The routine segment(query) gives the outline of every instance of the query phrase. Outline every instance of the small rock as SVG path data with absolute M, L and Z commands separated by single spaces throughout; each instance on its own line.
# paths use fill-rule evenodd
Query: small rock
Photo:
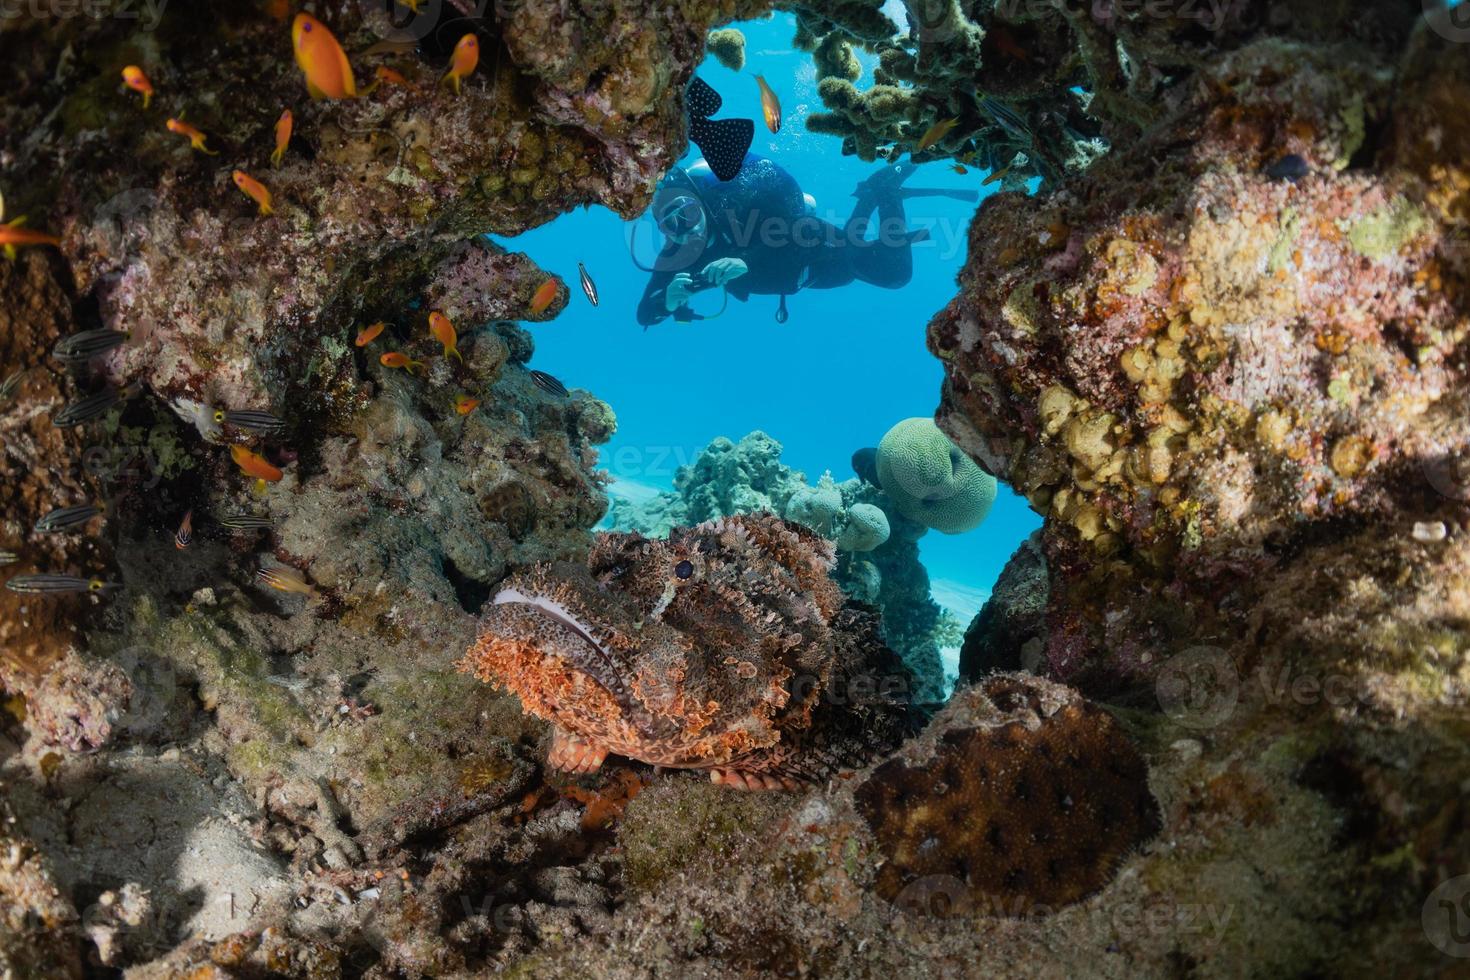
M 1447 535 L 1446 525 L 1441 521 L 1417 522 L 1413 525 L 1412 535 L 1415 540 L 1422 543 L 1429 543 L 1443 541 Z

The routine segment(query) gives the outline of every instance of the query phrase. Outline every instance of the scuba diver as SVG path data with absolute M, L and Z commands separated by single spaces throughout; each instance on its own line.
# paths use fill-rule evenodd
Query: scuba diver
M 665 241 L 651 267 L 638 263 L 651 277 L 638 306 L 637 319 L 645 328 L 670 317 L 679 323 L 711 318 L 691 309 L 690 298 L 705 290 L 723 287 L 727 295 L 743 301 L 754 293 L 780 296 L 776 321 L 787 322 L 786 297 L 804 288 L 829 289 L 859 281 L 890 289 L 902 288 L 912 277 L 912 245 L 928 237 L 927 230 L 909 231 L 902 202 L 909 197 L 944 196 L 972 202 L 979 200 L 975 190 L 905 189 L 903 185 L 917 167 L 911 162 L 889 165 L 858 185 L 853 212 L 841 228 L 816 216 L 814 200 L 804 194 L 793 176 L 771 160 L 747 153 L 733 177 L 722 181 L 703 160 L 686 170 L 676 168 L 660 184 L 649 211 Z M 868 238 L 877 211 L 876 237 Z

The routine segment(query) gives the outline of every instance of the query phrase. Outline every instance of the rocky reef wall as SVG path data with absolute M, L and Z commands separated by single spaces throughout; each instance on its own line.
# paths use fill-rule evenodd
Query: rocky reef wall
M 1406 970 L 1440 955 L 1417 924 L 1426 895 L 1463 872 L 1468 830 L 1451 784 L 1466 776 L 1459 750 L 1430 764 L 1423 748 L 1460 742 L 1467 644 L 1462 550 L 1466 526 L 1466 231 L 1463 116 L 1441 107 L 1467 93 L 1467 47 L 1424 22 L 1399 50 L 1341 39 L 1316 44 L 1262 36 L 1213 58 L 1162 102 L 1148 130 L 1048 196 L 996 195 L 976 214 L 960 296 L 929 324 L 929 345 L 947 368 L 938 422 L 973 457 L 1028 497 L 1047 520 L 1040 539 L 1006 569 L 1010 581 L 972 627 L 964 663 L 970 676 L 1020 664 L 1122 702 L 1163 708 L 1148 736 L 1190 757 L 1188 781 L 1172 789 L 1262 826 L 1290 821 L 1284 795 L 1305 794 L 1334 829 L 1298 856 L 1335 867 L 1358 901 L 1333 913 L 1339 925 L 1309 927 L 1319 962 L 1342 964 L 1353 947 Z M 1211 874 L 1229 862 L 1207 847 L 1199 866 Z M 1287 900 L 1303 915 L 1309 895 Z

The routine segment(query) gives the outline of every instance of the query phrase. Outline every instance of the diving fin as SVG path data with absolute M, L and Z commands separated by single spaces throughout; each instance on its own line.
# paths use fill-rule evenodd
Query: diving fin
M 689 138 L 701 151 L 705 161 L 719 181 L 728 181 L 738 175 L 754 138 L 754 122 L 749 119 L 733 119 L 713 120 L 692 117 L 689 121 Z
M 903 199 L 927 197 L 946 197 L 957 200 L 973 203 L 979 201 L 979 192 L 971 189 L 925 188 L 902 188 L 899 193 Z
M 706 162 L 719 181 L 728 181 L 737 175 L 753 142 L 754 122 L 749 119 L 714 120 L 709 117 L 722 107 L 722 99 L 712 87 L 696 76 L 690 82 L 686 95 L 689 139 L 700 149 Z

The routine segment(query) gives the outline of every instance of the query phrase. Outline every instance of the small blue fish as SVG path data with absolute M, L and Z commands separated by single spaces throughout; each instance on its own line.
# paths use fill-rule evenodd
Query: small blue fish
M 1264 175 L 1273 180 L 1288 180 L 1294 184 L 1311 173 L 1311 168 L 1307 161 L 1299 154 L 1288 154 L 1265 168 Z

